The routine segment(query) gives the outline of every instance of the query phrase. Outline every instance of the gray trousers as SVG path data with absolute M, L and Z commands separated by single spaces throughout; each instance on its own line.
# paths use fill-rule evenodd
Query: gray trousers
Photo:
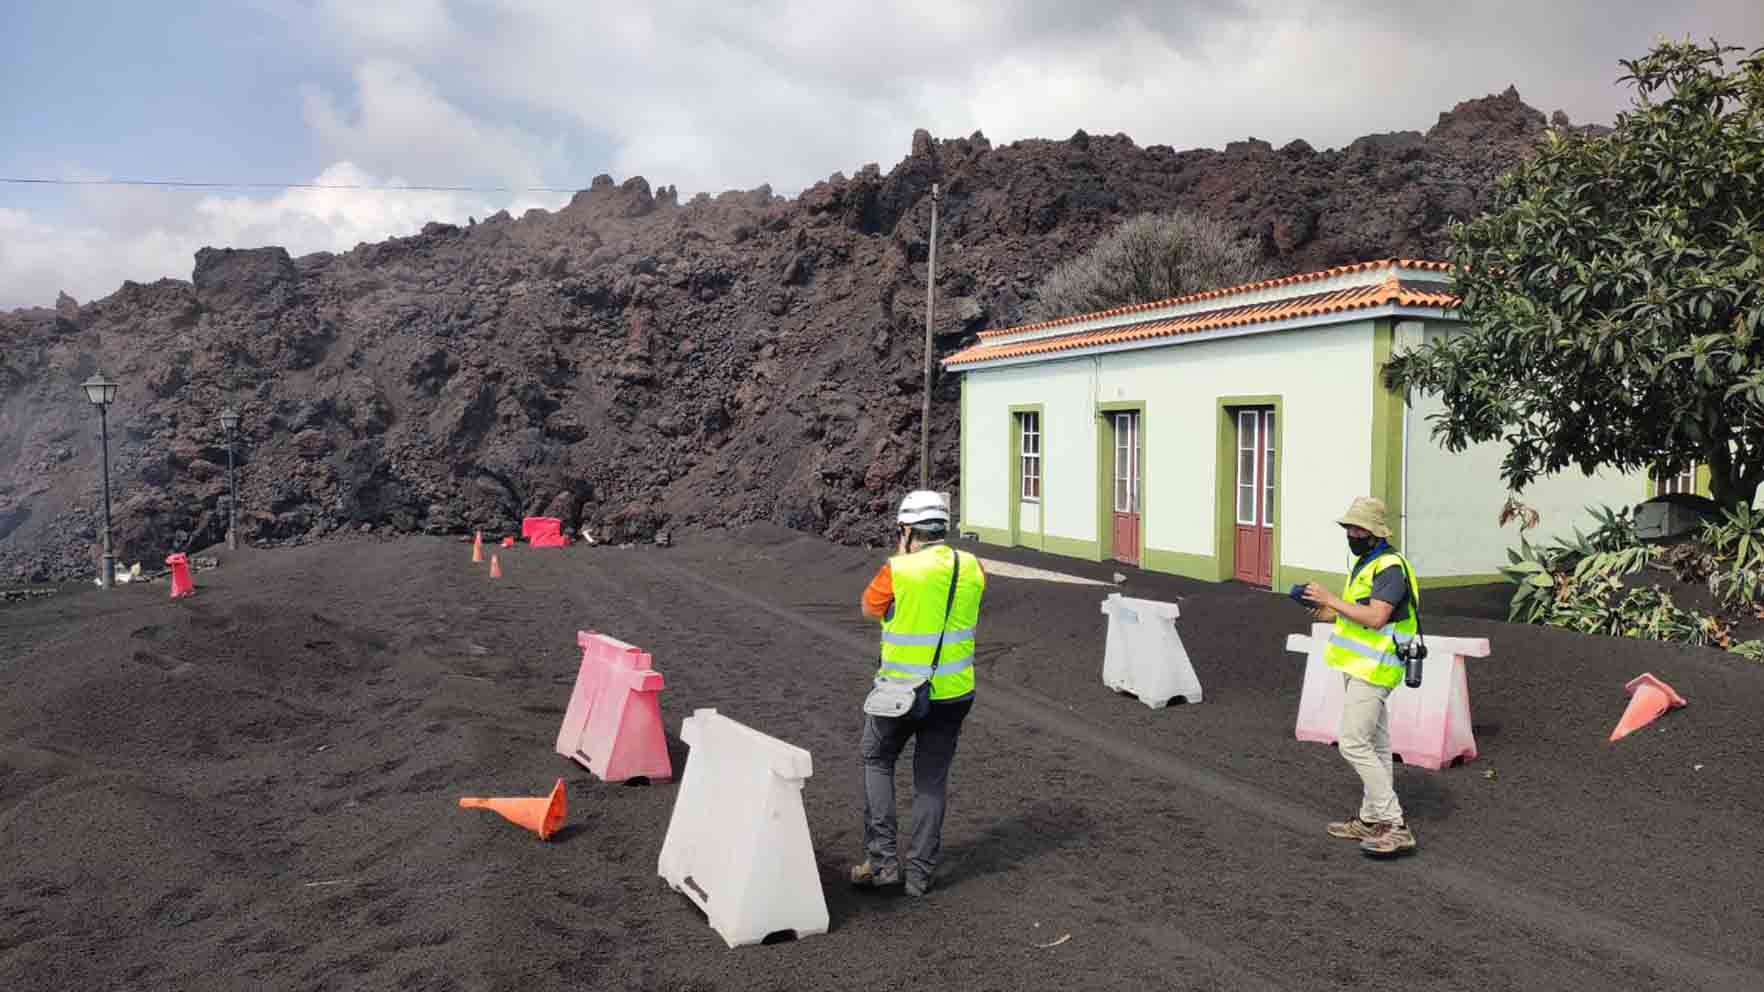
M 913 800 L 911 845 L 904 877 L 928 883 L 937 863 L 946 808 L 948 778 L 962 724 L 973 704 L 973 696 L 957 701 L 931 703 L 929 715 L 919 721 L 866 715 L 861 747 L 864 770 L 865 806 L 865 849 L 870 862 L 878 872 L 898 867 L 895 774 L 896 763 L 908 740 L 916 737 L 913 761 Z

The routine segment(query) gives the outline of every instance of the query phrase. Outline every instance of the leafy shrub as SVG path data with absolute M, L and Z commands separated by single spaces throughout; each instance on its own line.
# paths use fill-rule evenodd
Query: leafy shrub
M 1715 564 L 1708 578 L 1709 589 L 1723 604 L 1732 607 L 1756 604 L 1764 595 L 1764 512 L 1747 505 L 1723 509 L 1720 518 L 1704 521 L 1699 535 L 1702 543 L 1708 547 Z
M 1587 507 L 1587 511 L 1598 521 L 1598 526 L 1582 540 L 1585 545 L 1598 552 L 1613 552 L 1641 546 L 1639 535 L 1629 507 L 1625 506 L 1615 511 L 1605 506 Z
M 1706 616 L 1678 607 L 1669 594 L 1657 586 L 1627 589 L 1616 575 L 1594 575 L 1579 579 L 1565 589 L 1550 611 L 1547 623 L 1584 633 L 1647 639 L 1703 646 L 1726 646 L 1729 638 L 1727 622 L 1718 617 Z
M 1728 649 L 1731 652 L 1754 661 L 1764 662 L 1764 640 L 1749 640 L 1731 645 Z
M 1719 518 L 1703 521 L 1698 538 L 1717 556 L 1730 560 L 1734 568 L 1754 568 L 1764 563 L 1764 512 L 1747 505 L 1723 509 Z
M 1589 537 L 1576 530 L 1573 541 L 1560 538 L 1551 546 L 1538 548 L 1522 538 L 1520 550 L 1508 550 L 1510 564 L 1500 569 L 1517 587 L 1509 608 L 1509 622 L 1547 623 L 1558 602 L 1578 585 L 1638 573 L 1658 554 L 1656 547 L 1638 544 L 1633 523 L 1627 520 L 1627 510 L 1621 516 L 1606 509 L 1599 528 Z M 1623 543 L 1624 524 L 1627 523 L 1628 544 Z
M 1589 535 L 1576 529 L 1572 538 L 1559 538 L 1548 546 L 1534 546 L 1522 537 L 1519 549 L 1508 550 L 1509 563 L 1501 572 L 1517 585 L 1509 608 L 1509 621 L 1556 626 L 1585 633 L 1650 639 L 1723 648 L 1731 644 L 1731 622 L 1723 615 L 1706 615 L 1676 606 L 1670 594 L 1656 586 L 1634 587 L 1624 579 L 1652 566 L 1671 571 L 1683 583 L 1705 583 L 1725 609 L 1764 620 L 1764 513 L 1744 506 L 1725 511 L 1721 517 L 1704 523 L 1699 542 L 1666 547 L 1641 543 L 1628 511 L 1588 507 L 1598 524 Z M 1764 641 L 1747 641 L 1731 649 L 1743 656 L 1764 660 Z
M 1030 314 L 1040 320 L 1075 314 L 1090 313 L 1123 305 L 1161 300 L 1196 292 L 1258 281 L 1272 274 L 1256 241 L 1240 236 L 1231 225 L 1202 214 L 1181 210 L 1163 214 L 1143 214 L 1130 218 L 1080 256 L 1057 266 L 1040 285 Z
M 1689 584 L 1707 583 L 1720 566 L 1719 560 L 1702 545 L 1695 543 L 1683 543 L 1664 548 L 1656 555 L 1656 565 L 1672 572 L 1678 581 Z

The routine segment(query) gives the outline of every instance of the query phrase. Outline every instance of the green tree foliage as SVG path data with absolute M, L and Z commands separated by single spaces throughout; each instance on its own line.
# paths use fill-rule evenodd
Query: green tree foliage
M 1271 275 L 1254 241 L 1238 237 L 1228 225 L 1200 214 L 1179 210 L 1163 214 L 1143 214 L 1130 218 L 1080 256 L 1056 267 L 1038 288 L 1034 317 L 1042 319 L 1092 312 L 1135 303 L 1150 302 L 1196 292 L 1257 281 Z
M 1505 441 L 1502 477 L 1515 490 L 1564 468 L 1680 471 L 1694 462 L 1709 465 L 1713 499 L 1728 506 L 1752 503 L 1764 470 L 1764 48 L 1738 59 L 1732 47 L 1663 42 L 1644 58 L 1622 62 L 1636 98 L 1607 135 L 1553 128 L 1536 155 L 1499 181 L 1489 213 L 1451 231 L 1457 288 L 1468 330 L 1400 356 L 1387 367 L 1388 384 L 1440 394 L 1446 410 L 1432 418 L 1434 438 L 1453 452 L 1478 442 Z

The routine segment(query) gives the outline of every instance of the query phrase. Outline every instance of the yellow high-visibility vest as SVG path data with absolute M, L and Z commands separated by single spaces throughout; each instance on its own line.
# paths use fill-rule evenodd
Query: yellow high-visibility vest
M 1361 567 L 1349 577 L 1342 598 L 1352 604 L 1371 596 L 1375 575 L 1384 568 L 1401 565 L 1409 584 L 1409 601 L 1396 609 L 1405 615 L 1374 631 L 1338 615 L 1324 655 L 1326 664 L 1351 676 L 1381 687 L 1394 687 L 1404 679 L 1404 664 L 1394 653 L 1398 642 L 1412 641 L 1418 630 L 1419 593 L 1413 570 L 1399 553 L 1387 549 L 1383 554 Z
M 986 579 L 974 557 L 939 543 L 890 560 L 894 601 L 891 614 L 882 621 L 879 674 L 903 677 L 930 677 L 930 695 L 933 701 L 958 699 L 975 691 L 975 633 Z M 958 553 L 961 565 L 952 603 L 948 595 Z M 948 620 L 945 630 L 945 602 L 950 602 Z M 934 675 L 931 663 L 935 652 L 938 661 Z M 943 638 L 940 653 L 937 648 L 940 632 Z

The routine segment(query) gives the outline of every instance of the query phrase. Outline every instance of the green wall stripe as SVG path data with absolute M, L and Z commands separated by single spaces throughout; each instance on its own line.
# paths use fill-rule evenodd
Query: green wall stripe
M 1511 582 L 1504 575 L 1497 573 L 1438 576 L 1417 575 L 1418 586 L 1423 590 L 1449 588 Z
M 1005 530 L 974 525 L 975 526 L 963 526 L 962 531 L 973 534 L 983 543 L 997 546 L 1008 547 L 1012 545 L 1010 533 Z
M 1335 593 L 1339 594 L 1346 589 L 1347 576 L 1345 572 L 1341 573 L 1311 569 L 1294 566 L 1285 566 L 1282 570 L 1282 583 L 1275 588 L 1283 592 L 1293 584 L 1316 582 Z
M 1203 581 L 1218 582 L 1219 567 L 1216 557 L 1203 555 L 1169 551 L 1147 547 L 1141 564 L 1145 570 L 1181 576 Z
M 1373 322 L 1371 421 L 1370 449 L 1371 459 L 1370 484 L 1368 494 L 1385 502 L 1386 520 L 1392 531 L 1392 537 L 1400 543 L 1402 512 L 1402 420 L 1404 401 L 1402 394 L 1386 387 L 1383 382 L 1384 369 L 1391 358 L 1394 340 L 1394 320 L 1381 317 Z
M 1055 536 L 1043 536 L 1044 552 L 1093 561 L 1102 561 L 1101 546 L 1096 542 Z

